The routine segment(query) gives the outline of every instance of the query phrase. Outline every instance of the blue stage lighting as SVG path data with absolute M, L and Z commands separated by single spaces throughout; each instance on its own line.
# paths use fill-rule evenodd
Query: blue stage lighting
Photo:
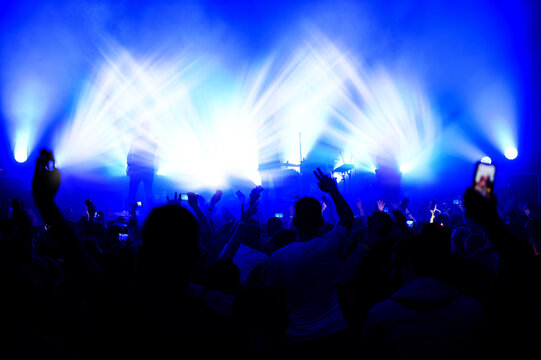
M 512 147 L 508 147 L 505 151 L 505 153 L 504 153 L 507 159 L 512 160 L 513 160 L 518 156 L 518 152 L 516 148 Z
M 407 173 L 410 169 L 411 171 L 412 165 L 413 164 L 402 164 L 400 167 L 400 172 L 404 174 L 405 173 Z
M 491 158 L 489 156 L 485 156 L 483 157 L 482 157 L 480 161 L 483 163 L 487 164 L 491 164 L 492 162 Z
M 29 131 L 19 131 L 17 135 L 15 136 L 14 157 L 17 162 L 22 163 L 26 161 L 28 157 L 29 139 Z
M 15 160 L 19 163 L 22 163 L 26 161 L 28 157 L 28 154 L 26 149 L 20 148 L 15 151 L 14 156 Z

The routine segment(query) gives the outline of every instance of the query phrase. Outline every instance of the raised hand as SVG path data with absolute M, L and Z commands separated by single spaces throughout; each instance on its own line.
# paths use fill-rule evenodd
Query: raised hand
M 177 199 L 177 192 L 174 193 L 174 198 L 172 199 L 169 198 L 169 196 L 166 196 L 167 200 L 167 204 L 170 205 L 180 205 L 181 203 L 181 198 L 179 195 Z
M 250 202 L 248 202 L 252 205 L 256 203 L 259 198 L 262 191 L 263 191 L 263 187 L 260 185 L 257 186 L 251 190 L 249 197 L 250 197 Z
M 239 190 L 235 192 L 237 193 L 236 194 L 239 199 L 242 202 L 240 203 L 244 203 L 246 198 L 246 196 Z
M 212 208 L 221 200 L 222 196 L 222 192 L 221 190 L 217 190 L 215 194 L 213 195 L 211 199 L 210 208 Z
M 56 168 L 52 152 L 42 149 L 36 163 L 34 174 L 32 181 L 32 193 L 35 203 L 38 207 L 47 204 L 52 203 L 60 186 L 60 173 Z
M 195 193 L 189 192 L 187 193 L 188 199 L 188 204 L 193 208 L 199 207 L 197 195 Z
M 378 211 L 384 211 L 385 206 L 385 202 L 381 200 L 378 200 L 376 204 L 376 207 Z
M 407 226 L 406 222 L 406 218 L 404 214 L 399 210 L 398 209 L 394 209 L 393 211 L 392 209 L 392 215 L 393 213 L 396 222 L 405 227 L 406 226 Z
M 96 208 L 95 206 L 90 199 L 86 199 L 85 202 L 87 209 L 86 208 L 87 216 L 89 221 L 92 221 L 96 212 Z
M 314 174 L 318 180 L 318 185 L 321 190 L 327 193 L 331 194 L 336 193 L 338 192 L 337 187 L 336 181 L 331 177 L 325 174 L 324 175 L 320 169 L 321 168 L 317 168 L 317 172 L 315 171 L 314 170 Z
M 246 211 L 245 212 L 244 205 L 243 203 L 241 206 L 241 221 L 246 221 L 253 217 L 257 212 L 257 208 L 258 204 L 257 202 L 253 204 L 250 203 Z

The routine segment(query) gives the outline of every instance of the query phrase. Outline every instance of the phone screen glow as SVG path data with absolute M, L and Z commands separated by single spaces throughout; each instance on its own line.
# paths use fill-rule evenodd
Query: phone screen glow
M 495 174 L 495 166 L 490 164 L 478 163 L 475 174 L 474 182 L 474 186 L 476 190 L 484 196 L 489 197 L 493 189 L 493 186 Z

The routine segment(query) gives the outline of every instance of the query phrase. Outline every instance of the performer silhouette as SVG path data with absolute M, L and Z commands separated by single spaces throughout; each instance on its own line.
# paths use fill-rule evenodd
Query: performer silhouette
M 142 181 L 144 188 L 146 201 L 143 205 L 147 213 L 152 207 L 153 200 L 152 187 L 155 170 L 155 160 L 157 145 L 157 141 L 147 132 L 143 132 L 133 140 L 127 158 L 127 167 L 126 172 L 130 179 L 129 186 L 129 200 L 130 204 L 137 201 L 136 196 L 139 185 Z

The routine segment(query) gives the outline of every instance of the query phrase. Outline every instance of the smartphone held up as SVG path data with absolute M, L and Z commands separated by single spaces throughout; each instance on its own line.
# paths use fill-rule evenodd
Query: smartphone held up
M 473 181 L 473 185 L 474 189 L 482 195 L 487 198 L 491 198 L 493 193 L 494 185 L 495 174 L 496 168 L 494 164 L 487 164 L 479 161 L 476 165 L 474 177 Z

